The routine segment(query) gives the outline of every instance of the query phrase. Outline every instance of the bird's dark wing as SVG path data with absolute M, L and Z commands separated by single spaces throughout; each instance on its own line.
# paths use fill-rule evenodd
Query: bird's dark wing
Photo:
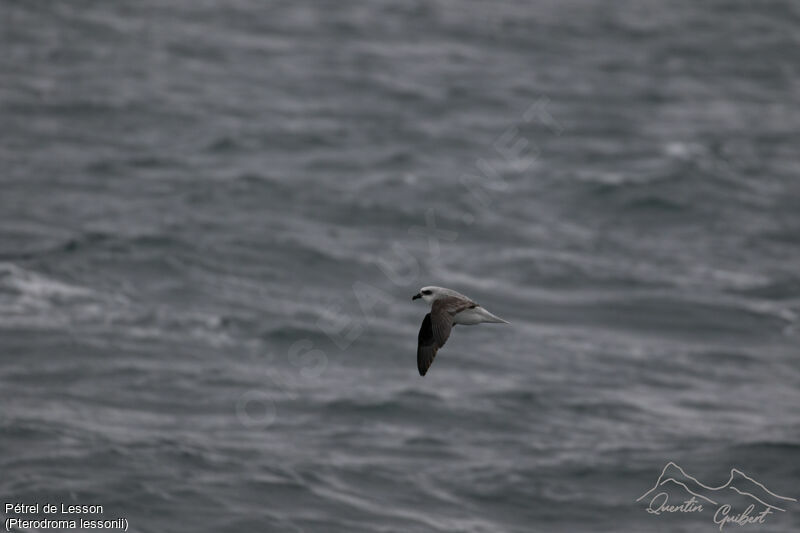
M 432 363 L 438 350 L 442 346 L 449 336 L 452 325 L 452 319 L 443 324 L 434 324 L 434 318 L 432 318 L 432 313 L 427 313 L 423 321 L 418 336 L 417 362 L 419 374 L 423 377 Z
M 438 351 L 445 343 L 449 337 L 453 324 L 453 317 L 459 312 L 476 306 L 475 302 L 453 297 L 438 299 L 433 303 L 431 312 L 426 315 L 421 326 L 418 336 L 417 362 L 420 375 L 424 376 L 431 365 Z

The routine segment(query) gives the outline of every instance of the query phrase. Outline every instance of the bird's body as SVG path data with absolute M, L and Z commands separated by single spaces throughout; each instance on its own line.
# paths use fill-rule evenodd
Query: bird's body
M 459 324 L 466 325 L 473 325 L 481 323 L 509 323 L 494 315 L 464 295 L 450 289 L 432 286 L 422 288 L 418 294 L 414 296 L 412 300 L 420 298 L 431 304 L 431 311 L 425 316 L 419 332 L 417 356 L 419 373 L 423 377 L 432 363 L 438 349 L 442 347 L 449 337 L 452 327 Z

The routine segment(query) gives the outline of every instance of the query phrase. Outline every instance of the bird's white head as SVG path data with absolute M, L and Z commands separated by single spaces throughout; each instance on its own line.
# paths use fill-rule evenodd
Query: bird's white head
M 427 287 L 422 287 L 418 293 L 411 298 L 414 300 L 421 298 L 427 303 L 431 303 L 437 299 L 445 295 L 445 292 L 448 290 L 440 287 L 432 286 L 425 286 Z

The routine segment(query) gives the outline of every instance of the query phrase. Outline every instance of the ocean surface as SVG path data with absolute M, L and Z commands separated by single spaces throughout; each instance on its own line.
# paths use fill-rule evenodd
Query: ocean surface
M 104 505 L 103 519 L 126 518 L 133 532 L 596 532 L 719 531 L 712 511 L 652 514 L 640 496 L 652 488 L 670 461 L 707 486 L 724 485 L 735 468 L 778 495 L 800 499 L 800 12 L 797 2 L 397 1 L 211 1 L 61 2 L 6 0 L 0 6 L 0 512 L 6 503 Z M 427 306 L 410 298 L 424 285 L 453 287 L 513 324 L 456 328 L 424 379 L 416 369 L 416 336 Z M 723 531 L 799 531 L 800 502 L 786 502 L 761 524 L 725 525 Z

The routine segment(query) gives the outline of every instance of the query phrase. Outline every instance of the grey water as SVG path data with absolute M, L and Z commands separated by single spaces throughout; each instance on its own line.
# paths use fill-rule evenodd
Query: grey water
M 800 499 L 800 51 L 800 6 L 792 2 L 409 1 L 231 1 L 48 2 L 7 0 L 0 7 L 0 512 L 6 503 L 104 505 L 103 519 L 126 517 L 131 531 L 432 532 L 719 531 L 712 512 L 651 514 L 642 500 L 670 460 L 709 487 L 723 485 L 734 467 L 781 496 Z M 410 298 L 424 285 L 446 286 L 466 294 L 512 325 L 457 326 L 424 379 L 416 373 L 416 341 L 426 306 Z M 800 503 L 788 502 L 761 524 L 727 524 L 722 531 L 799 531 Z

